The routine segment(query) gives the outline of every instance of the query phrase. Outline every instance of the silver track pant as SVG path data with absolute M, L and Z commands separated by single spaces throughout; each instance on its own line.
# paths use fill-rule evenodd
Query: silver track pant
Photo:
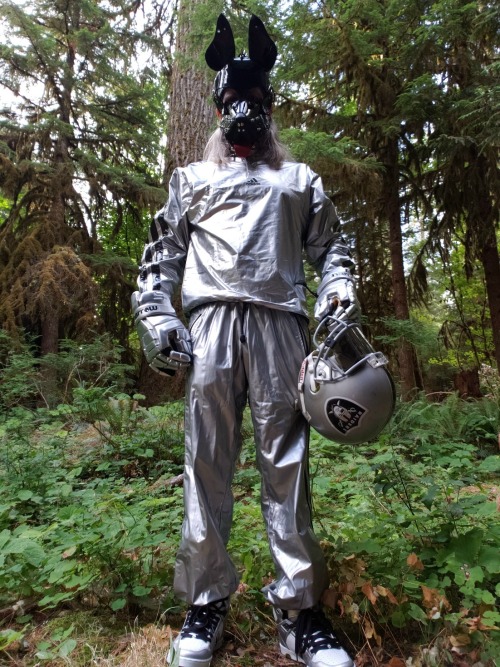
M 325 562 L 318 542 L 312 531 L 308 473 L 308 425 L 297 406 L 297 381 L 299 369 L 309 347 L 306 318 L 291 313 L 245 303 L 218 303 L 203 305 L 192 314 L 190 326 L 193 343 L 194 360 L 187 386 L 185 423 L 186 439 L 184 493 L 185 511 L 181 543 L 176 562 L 174 588 L 178 596 L 189 604 L 201 605 L 233 594 L 239 583 L 238 574 L 226 550 L 231 528 L 233 507 L 232 480 L 241 445 L 240 430 L 244 408 L 248 399 L 254 425 L 257 463 L 261 474 L 261 504 L 276 572 L 276 581 L 264 590 L 271 604 L 287 609 L 307 608 L 317 603 L 328 582 Z

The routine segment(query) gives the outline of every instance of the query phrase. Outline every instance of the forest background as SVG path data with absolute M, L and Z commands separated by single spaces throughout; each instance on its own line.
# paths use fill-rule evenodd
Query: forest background
M 171 591 L 172 569 L 182 516 L 183 376 L 165 380 L 147 368 L 131 320 L 130 301 L 151 216 L 165 201 L 172 168 L 199 158 L 216 121 L 210 97 L 211 76 L 202 58 L 221 10 L 230 18 L 240 50 L 245 50 L 249 15 L 261 16 L 278 46 L 279 58 L 272 75 L 276 96 L 274 115 L 292 154 L 318 171 L 340 214 L 356 263 L 358 291 L 367 337 L 388 356 L 398 390 L 397 413 L 378 441 L 348 451 L 312 434 L 311 464 L 316 526 L 329 560 L 332 584 L 324 601 L 360 667 L 367 665 L 493 665 L 499 654 L 499 563 L 500 299 L 498 146 L 500 135 L 499 4 L 475 0 L 209 1 L 199 0 L 30 0 L 0 3 L 0 331 L 0 660 L 13 664 L 161 665 L 172 628 L 179 628 L 182 610 Z M 246 416 L 241 460 L 235 478 L 235 523 L 230 547 L 243 579 L 231 612 L 228 641 L 216 665 L 288 665 L 275 650 L 270 612 L 258 592 L 273 572 L 261 520 L 250 420 Z M 307 279 L 313 292 L 317 278 L 310 268 Z

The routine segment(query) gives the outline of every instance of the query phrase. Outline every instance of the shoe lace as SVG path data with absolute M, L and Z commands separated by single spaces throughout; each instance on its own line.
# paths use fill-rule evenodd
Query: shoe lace
M 295 626 L 295 653 L 302 656 L 308 649 L 313 655 L 321 650 L 334 648 L 337 649 L 341 648 L 340 643 L 333 631 L 329 622 L 321 610 L 313 608 L 300 611 Z
M 193 605 L 189 608 L 181 633 L 182 637 L 191 636 L 211 640 L 214 634 L 220 620 L 227 612 L 227 604 L 226 599 L 225 599 L 199 606 Z

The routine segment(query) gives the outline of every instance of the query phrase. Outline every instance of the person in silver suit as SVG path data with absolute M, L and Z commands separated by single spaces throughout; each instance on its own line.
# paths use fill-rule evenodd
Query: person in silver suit
M 280 141 L 271 114 L 273 95 L 268 74 L 276 59 L 276 47 L 259 18 L 252 16 L 249 27 L 249 56 L 235 57 L 233 34 L 226 17 L 219 16 L 215 38 L 205 54 L 208 65 L 218 73 L 214 85 L 214 97 L 221 123 L 207 144 L 204 160 L 175 170 L 170 181 L 168 201 L 153 221 L 132 306 L 147 361 L 156 371 L 170 373 L 181 367 L 189 367 L 186 387 L 184 500 L 185 516 L 175 570 L 174 590 L 189 606 L 184 626 L 173 644 L 168 659 L 183 667 L 209 667 L 213 653 L 221 644 L 230 597 L 238 588 L 239 576 L 227 551 L 233 512 L 232 480 L 241 445 L 240 427 L 247 402 L 253 419 L 257 462 L 261 476 L 261 506 L 276 572 L 276 580 L 263 591 L 275 611 L 281 652 L 300 662 L 317 667 L 352 667 L 352 660 L 341 646 L 318 603 L 329 582 L 323 553 L 312 529 L 308 468 L 308 425 L 298 405 L 297 377 L 309 343 L 303 251 L 321 276 L 314 316 L 320 320 L 337 301 L 346 305 L 356 303 L 350 252 L 340 233 L 340 224 L 331 200 L 325 195 L 320 177 L 306 165 L 292 161 Z M 186 330 L 172 306 L 173 293 L 182 282 L 182 306 L 190 325 Z

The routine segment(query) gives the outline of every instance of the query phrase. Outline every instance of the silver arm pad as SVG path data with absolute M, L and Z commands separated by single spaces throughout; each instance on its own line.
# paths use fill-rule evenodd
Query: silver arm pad
M 141 345 L 148 363 L 155 371 L 171 374 L 177 370 L 189 366 L 192 361 L 192 347 L 189 333 L 177 316 L 168 297 L 160 292 L 134 292 L 131 299 L 135 322 Z

